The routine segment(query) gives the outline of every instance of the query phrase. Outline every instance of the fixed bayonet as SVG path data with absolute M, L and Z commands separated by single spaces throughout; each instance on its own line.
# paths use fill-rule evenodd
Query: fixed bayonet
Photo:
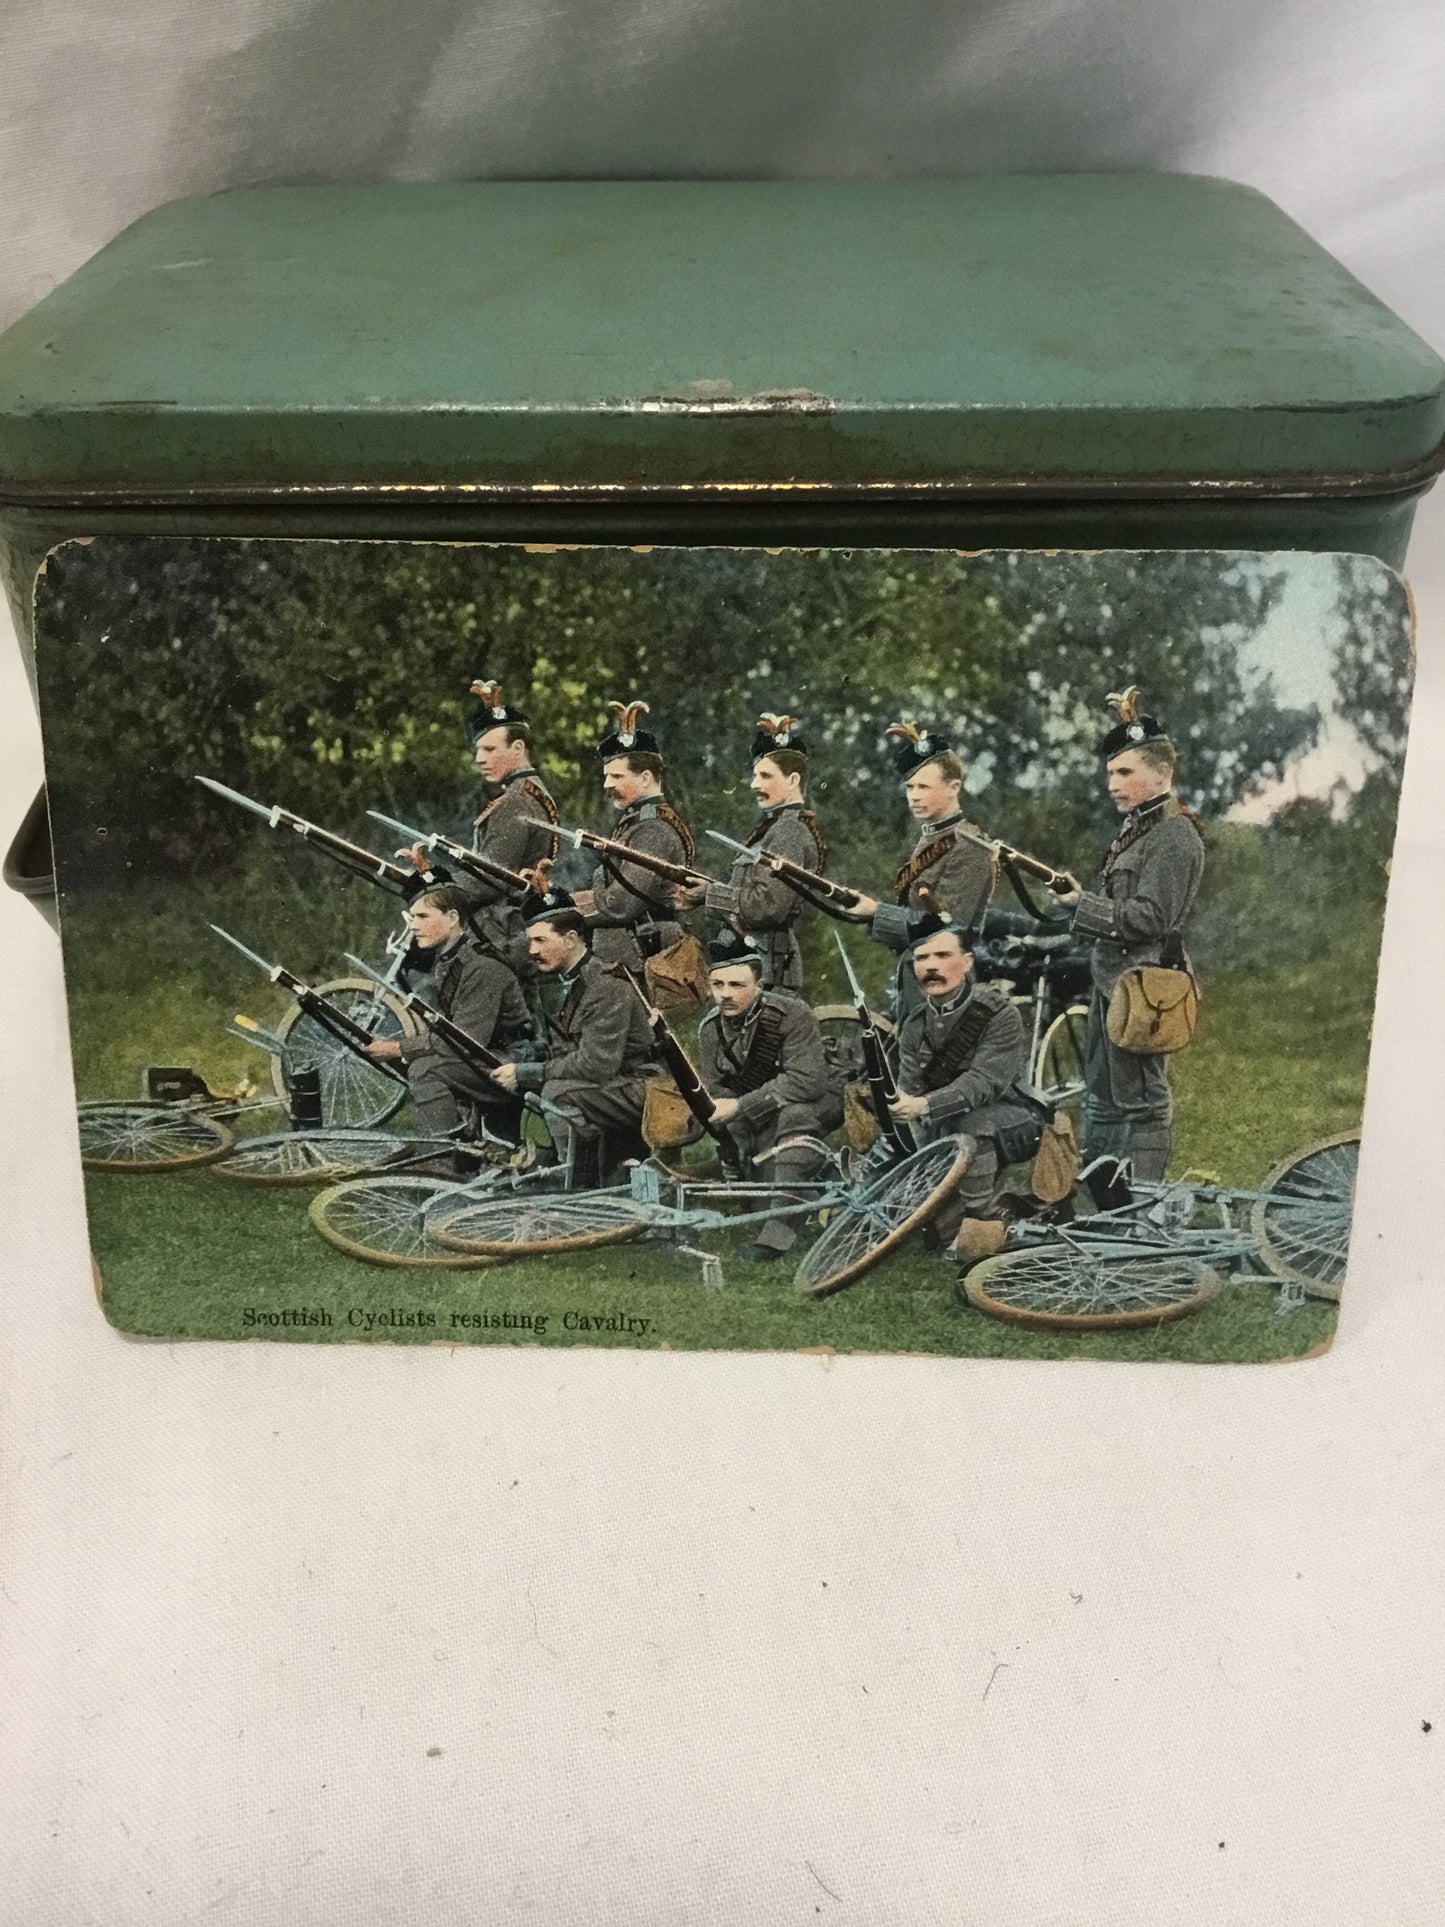
M 764 866 L 806 901 L 838 920 L 857 922 L 862 920 L 854 913 L 863 893 L 836 882 L 760 845 L 747 845 L 713 828 L 704 833 L 731 850 L 737 862 Z
M 376 1041 L 375 1034 L 346 1013 L 327 997 L 280 964 L 272 964 L 219 925 L 209 924 L 211 929 L 293 998 L 302 1010 L 346 1048 L 364 1059 L 372 1069 L 393 1081 L 405 1084 L 405 1076 L 386 1062 L 369 1056 L 368 1046 Z
M 905 1156 L 917 1149 L 916 1140 L 908 1124 L 896 1118 L 890 1108 L 900 1095 L 896 1080 L 888 1064 L 881 1037 L 868 1005 L 866 996 L 839 933 L 834 932 L 857 1013 L 870 1105 L 881 1134 L 896 1155 Z
M 415 992 L 400 988 L 352 953 L 346 953 L 347 961 L 378 986 L 395 996 L 435 1034 L 451 1045 L 460 1053 L 489 1070 L 497 1068 L 509 1060 L 483 1043 Z
M 344 867 L 374 883 L 395 891 L 402 891 L 411 882 L 410 873 L 394 863 L 279 805 L 267 806 L 207 776 L 198 775 L 196 780 L 210 791 L 261 817 L 274 829 L 285 827 Z
M 421 845 L 434 854 L 438 853 L 482 879 L 497 885 L 519 899 L 530 886 L 526 877 L 469 848 L 464 844 L 439 832 L 422 832 L 379 811 L 368 810 L 367 814 L 408 839 L 410 845 Z

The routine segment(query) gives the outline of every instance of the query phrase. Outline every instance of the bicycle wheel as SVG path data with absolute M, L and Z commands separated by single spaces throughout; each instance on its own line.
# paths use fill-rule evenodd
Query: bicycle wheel
M 1056 1108 L 1068 1114 L 1078 1130 L 1084 1086 L 1084 1044 L 1088 1006 L 1080 1004 L 1070 1006 L 1057 1015 L 1044 1032 L 1033 1082 Z
M 1299 1285 L 1307 1295 L 1338 1301 L 1345 1275 L 1359 1150 L 1358 1131 L 1334 1136 L 1286 1158 L 1270 1172 L 1260 1189 L 1269 1194 L 1253 1206 L 1252 1226 L 1263 1262 L 1281 1280 Z
M 235 1134 L 215 1117 L 190 1107 L 151 1101 L 85 1101 L 77 1107 L 82 1166 L 89 1169 L 136 1173 L 157 1173 L 207 1165 L 225 1158 L 236 1146 Z
M 656 1218 L 654 1210 L 624 1196 L 554 1193 L 529 1195 L 517 1194 L 479 1201 L 459 1200 L 455 1211 L 433 1208 L 428 1227 L 439 1248 L 518 1258 L 594 1248 L 623 1242 L 640 1236 Z
M 362 1129 L 376 1126 L 395 1114 L 406 1100 L 406 1086 L 353 1051 L 295 1003 L 273 1028 L 283 1044 L 283 1056 L 271 1059 L 271 1076 L 279 1098 L 286 1102 L 288 1076 L 309 1065 L 319 1070 L 322 1120 L 325 1127 Z M 343 977 L 315 987 L 341 1010 L 381 1038 L 403 1038 L 416 1034 L 415 1022 L 399 1001 L 361 977 Z
M 456 1270 L 487 1267 L 499 1261 L 494 1257 L 441 1246 L 428 1229 L 427 1206 L 441 1193 L 456 1187 L 444 1181 L 410 1176 L 355 1179 L 320 1192 L 307 1209 L 312 1225 L 326 1241 L 349 1256 L 382 1266 Z
M 990 1315 L 1022 1325 L 1052 1329 L 1103 1330 L 1155 1324 L 1183 1317 L 1201 1308 L 1218 1292 L 1220 1279 L 1202 1262 L 1167 1252 L 1136 1253 L 1114 1247 L 1090 1249 L 1085 1240 L 1074 1243 L 1057 1242 L 997 1255 L 975 1265 L 966 1275 L 962 1285 L 969 1302 Z
M 388 1164 L 426 1151 L 427 1143 L 379 1131 L 338 1130 L 286 1132 L 245 1139 L 218 1168 L 219 1175 L 245 1182 L 274 1186 L 291 1186 L 330 1182 L 367 1171 L 383 1171 Z
M 805 1295 L 819 1299 L 847 1287 L 868 1272 L 932 1217 L 964 1178 L 976 1147 L 971 1137 L 947 1137 L 919 1149 L 891 1166 L 847 1199 L 803 1257 L 794 1275 L 794 1287 Z

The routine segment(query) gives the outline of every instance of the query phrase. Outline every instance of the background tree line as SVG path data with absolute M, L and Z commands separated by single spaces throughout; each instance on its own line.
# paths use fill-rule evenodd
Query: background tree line
M 471 678 L 490 674 L 536 720 L 538 757 L 567 820 L 605 824 L 594 748 L 612 698 L 645 698 L 670 759 L 669 791 L 692 822 L 737 832 L 752 819 L 747 750 L 760 711 L 798 714 L 812 748 L 810 791 L 833 849 L 832 871 L 876 891 L 900 861 L 910 830 L 886 748 L 886 725 L 908 717 L 943 728 L 970 753 L 969 809 L 986 828 L 1062 864 L 1088 869 L 1111 828 L 1093 751 L 1109 690 L 1137 681 L 1184 752 L 1181 787 L 1216 845 L 1205 943 L 1246 962 L 1256 914 L 1279 925 L 1281 890 L 1311 928 L 1344 867 L 1379 895 L 1398 782 L 1408 685 L 1401 595 L 1374 564 L 1338 558 L 1336 687 L 1376 765 L 1354 796 L 1291 806 L 1264 830 L 1221 824 L 1219 818 L 1317 740 L 1319 712 L 1282 704 L 1269 675 L 1248 672 L 1245 646 L 1279 600 L 1284 565 L 1175 552 L 1094 554 L 581 549 L 558 551 L 381 543 L 110 539 L 57 552 L 39 585 L 40 662 L 53 804 L 73 883 L 245 871 L 253 842 L 239 820 L 192 781 L 203 772 L 381 848 L 386 834 L 363 814 L 369 806 L 461 833 L 477 807 L 465 728 Z

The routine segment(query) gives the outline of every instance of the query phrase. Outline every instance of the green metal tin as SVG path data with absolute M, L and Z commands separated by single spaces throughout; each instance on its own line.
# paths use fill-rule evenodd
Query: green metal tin
M 1445 460 L 1445 363 L 1278 209 L 1254 191 L 1199 176 L 1115 174 L 892 182 L 449 183 L 249 190 L 178 202 L 146 216 L 0 337 L 0 561 L 27 637 L 31 582 L 47 546 L 71 536 L 130 533 L 637 542 L 1359 550 L 1400 565 L 1416 501 Z

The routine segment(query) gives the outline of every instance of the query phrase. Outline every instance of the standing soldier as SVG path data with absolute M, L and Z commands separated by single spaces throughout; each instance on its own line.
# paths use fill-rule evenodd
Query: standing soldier
M 911 920 L 909 962 L 920 996 L 899 1028 L 899 1097 L 890 1107 L 896 1119 L 910 1126 L 919 1144 L 954 1133 L 974 1137 L 977 1147 L 962 1183 L 935 1223 L 938 1234 L 948 1238 L 965 1227 L 954 1249 L 973 1258 L 1001 1245 L 1003 1222 L 985 1217 L 1001 1169 L 1036 1152 L 1046 1117 L 1045 1106 L 1026 1089 L 1027 1043 L 1020 1013 L 1004 992 L 977 984 L 973 975 L 975 933 L 950 918 L 930 914 Z
M 1107 699 L 1121 720 L 1097 745 L 1104 763 L 1109 796 L 1124 820 L 1108 851 L 1095 890 L 1085 891 L 1076 881 L 1062 900 L 1075 906 L 1073 929 L 1091 940 L 1092 989 L 1085 1041 L 1082 1149 L 1086 1157 L 1109 1155 L 1130 1159 L 1137 1177 L 1151 1181 L 1165 1176 L 1171 1147 L 1172 1097 L 1165 1056 L 1121 1049 L 1107 1035 L 1110 997 L 1121 974 L 1130 967 L 1182 959 L 1183 930 L 1201 885 L 1204 845 L 1193 818 L 1173 794 L 1177 752 L 1160 721 L 1139 712 L 1139 689 L 1132 687 Z
M 464 925 L 468 905 L 464 892 L 453 882 L 429 888 L 413 898 L 405 912 L 417 962 L 408 966 L 408 977 L 426 1001 L 484 1047 L 516 1052 L 531 1035 L 531 1020 L 515 973 L 492 952 L 473 941 Z M 461 1124 L 463 1103 L 479 1105 L 488 1128 L 514 1144 L 520 1138 L 521 1102 L 442 1038 L 424 1029 L 420 1037 L 375 1040 L 367 1049 L 371 1057 L 399 1060 L 405 1071 L 417 1127 L 424 1135 L 446 1136 Z
M 726 928 L 709 947 L 711 1005 L 698 1029 L 699 1073 L 717 1102 L 713 1117 L 726 1129 L 747 1168 L 762 1159 L 754 1175 L 765 1183 L 805 1182 L 816 1175 L 825 1160 L 816 1142 L 841 1121 L 841 1107 L 830 1089 L 819 1022 L 809 1007 L 798 998 L 764 986 L 762 953 L 754 941 Z M 795 1218 L 780 1217 L 766 1221 L 753 1241 L 740 1247 L 736 1255 L 753 1262 L 780 1260 L 796 1239 Z
M 535 969 L 558 983 L 562 999 L 549 1023 L 550 1039 L 544 1062 L 510 1061 L 490 1074 L 508 1092 L 539 1091 L 547 1106 L 545 1121 L 563 1163 L 588 1147 L 600 1147 L 605 1132 L 614 1136 L 613 1155 L 600 1155 L 586 1176 L 594 1183 L 607 1182 L 611 1166 L 642 1147 L 640 1133 L 648 1076 L 655 1073 L 653 1039 L 646 1008 L 624 977 L 611 973 L 592 952 L 590 926 L 568 893 L 548 885 L 545 864 L 532 874 L 535 888 L 520 909 Z
M 484 707 L 470 726 L 476 769 L 495 794 L 486 802 L 474 822 L 473 847 L 478 853 L 514 872 L 554 859 L 559 840 L 527 819 L 538 816 L 554 824 L 558 819 L 557 807 L 532 765 L 530 721 L 523 712 L 504 703 L 501 683 L 478 679 L 470 687 Z M 510 964 L 525 985 L 534 977 L 522 917 L 503 886 L 468 872 L 449 879 L 464 893 L 473 927 Z M 425 875 L 432 863 L 424 845 L 417 844 L 410 853 L 417 870 Z
M 597 745 L 605 790 L 616 812 L 612 839 L 677 865 L 691 864 L 696 851 L 689 827 L 663 794 L 665 766 L 656 734 L 637 725 L 649 706 L 639 700 L 626 705 L 616 701 L 609 703 L 617 724 Z M 587 889 L 574 893 L 573 902 L 591 925 L 594 953 L 604 966 L 642 971 L 644 959 L 681 941 L 683 928 L 672 918 L 674 886 L 654 872 L 605 855 Z
M 826 867 L 827 847 L 817 818 L 804 802 L 808 749 L 791 715 L 762 714 L 750 751 L 752 763 L 751 788 L 761 815 L 744 842 L 760 856 L 772 854 L 820 875 Z M 709 910 L 755 941 L 761 960 L 763 988 L 803 995 L 805 988 L 799 929 L 808 907 L 805 897 L 762 863 L 738 857 L 727 884 L 710 884 L 704 890 L 678 891 L 679 903 L 703 901 Z
M 947 916 L 965 928 L 980 926 L 996 884 L 997 867 L 993 849 L 977 826 L 963 817 L 961 803 L 965 765 L 946 737 L 910 721 L 892 724 L 886 733 L 899 739 L 892 758 L 903 783 L 907 805 L 919 828 L 913 851 L 895 878 L 895 900 L 890 905 L 862 895 L 854 909 L 859 918 L 869 918 L 872 939 L 901 954 L 893 985 L 894 1014 L 900 1019 L 921 1002 L 916 977 L 901 955 L 908 950 L 910 920 L 928 912 Z

